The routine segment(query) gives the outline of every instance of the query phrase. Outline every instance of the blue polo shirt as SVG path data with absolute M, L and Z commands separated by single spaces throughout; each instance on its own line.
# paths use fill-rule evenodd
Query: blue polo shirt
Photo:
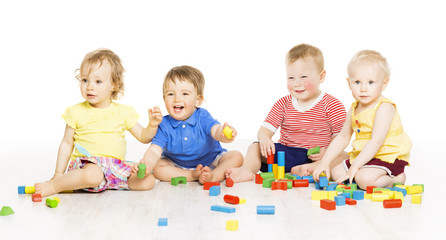
M 155 144 L 159 146 L 163 149 L 163 156 L 171 160 L 175 163 L 183 167 L 189 168 L 193 168 L 200 164 L 206 166 L 212 163 L 218 154 L 226 150 L 221 147 L 220 142 L 216 141 L 211 135 L 211 128 L 220 122 L 213 118 L 207 110 L 203 108 L 197 108 L 191 116 L 187 120 L 183 121 L 176 120 L 169 115 L 164 116 L 162 121 L 158 128 L 157 134 L 152 140 L 152 144 Z

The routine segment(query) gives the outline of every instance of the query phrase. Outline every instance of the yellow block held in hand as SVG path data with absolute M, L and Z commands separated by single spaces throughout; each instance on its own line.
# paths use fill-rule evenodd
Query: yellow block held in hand
M 226 126 L 223 130 L 223 132 L 226 138 L 231 139 L 233 136 L 233 132 L 229 126 Z

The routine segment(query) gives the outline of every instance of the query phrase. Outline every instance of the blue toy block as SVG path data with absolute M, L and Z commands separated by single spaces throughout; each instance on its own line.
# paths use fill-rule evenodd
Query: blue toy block
M 313 176 L 309 175 L 311 176 L 303 176 L 302 178 L 303 180 L 307 179 L 309 182 L 310 183 L 314 183 L 315 182 L 313 178 Z
M 168 219 L 166 218 L 159 218 L 158 222 L 158 226 L 167 226 L 168 224 Z
M 341 196 L 344 196 L 346 198 L 351 198 L 351 193 L 349 192 L 345 192 L 341 194 L 343 195 Z
M 266 214 L 271 215 L 275 214 L 275 206 L 271 205 L 258 205 L 257 208 L 257 214 Z
M 345 197 L 342 195 L 338 195 L 340 196 L 335 196 L 334 199 L 336 203 L 337 206 L 342 206 L 346 204 L 345 201 Z
M 393 191 L 397 191 L 403 193 L 403 196 L 406 196 L 407 194 L 407 190 L 402 188 L 394 187 L 393 188 L 389 188 Z
M 364 198 L 364 191 L 360 191 L 356 190 L 358 191 L 353 191 L 352 198 L 352 199 L 357 200 L 363 200 Z
M 25 186 L 18 186 L 18 194 L 25 194 Z
M 319 185 L 321 188 L 326 187 L 328 187 L 328 181 L 327 177 L 323 176 L 322 176 L 320 177 L 319 178 Z
M 320 186 L 320 182 L 315 182 L 315 189 L 318 190 L 323 190 L 323 187 Z
M 212 186 L 209 190 L 209 196 L 218 196 L 221 192 L 221 187 L 219 186 Z
M 273 172 L 273 164 L 268 164 L 268 172 Z
M 339 185 L 336 183 L 330 183 L 326 189 L 328 191 L 335 191 L 337 186 Z
M 212 207 L 211 205 L 211 210 L 214 211 L 229 213 L 233 213 L 237 210 L 233 207 L 229 207 L 218 205 L 213 205 Z
M 278 166 L 285 166 L 285 152 L 283 151 L 278 151 L 277 156 L 277 160 Z
M 296 177 L 296 180 L 302 180 L 302 176 L 297 175 L 295 174 L 291 174 L 291 175 Z

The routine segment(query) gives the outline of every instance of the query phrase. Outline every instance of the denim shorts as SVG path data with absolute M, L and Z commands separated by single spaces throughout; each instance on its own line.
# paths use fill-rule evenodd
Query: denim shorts
M 275 150 L 274 163 L 277 163 L 277 155 L 278 151 L 282 151 L 285 152 L 285 172 L 290 172 L 291 168 L 295 166 L 313 162 L 307 157 L 307 151 L 309 151 L 305 148 L 291 147 L 283 145 L 279 143 L 275 143 Z M 260 171 L 264 172 L 268 172 L 268 164 L 262 162 L 261 166 Z

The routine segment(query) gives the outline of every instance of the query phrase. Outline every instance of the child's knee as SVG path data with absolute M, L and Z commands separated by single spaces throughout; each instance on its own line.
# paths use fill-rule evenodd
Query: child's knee
M 367 186 L 372 186 L 376 185 L 377 176 L 369 175 L 371 174 L 366 174 L 358 172 L 355 177 L 355 181 L 359 188 L 363 189 L 367 189 Z
M 96 166 L 98 168 L 92 167 L 91 167 L 83 169 L 83 180 L 88 186 L 92 186 L 93 187 L 97 186 L 103 181 L 104 177 L 104 176 L 100 167 Z

